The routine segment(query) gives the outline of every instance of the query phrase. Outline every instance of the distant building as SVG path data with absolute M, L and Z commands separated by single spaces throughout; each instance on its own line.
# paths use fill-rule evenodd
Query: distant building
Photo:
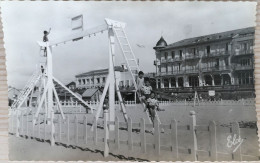
M 101 88 L 105 86 L 106 81 L 108 73 L 108 69 L 101 69 L 99 70 L 95 70 L 84 73 L 77 75 L 76 76 L 76 88 Z M 121 87 L 131 87 L 133 86 L 133 82 L 130 73 L 126 70 L 122 68 L 124 67 L 116 66 L 115 69 L 115 74 L 117 79 L 117 83 L 121 89 Z
M 194 89 L 202 92 L 206 92 L 209 90 L 214 90 L 224 96 L 226 92 L 229 93 L 239 92 L 241 96 L 250 97 L 254 96 L 254 53 L 253 49 L 254 45 L 254 27 L 241 29 L 191 38 L 182 40 L 168 45 L 162 36 L 154 48 L 156 57 L 154 64 L 156 67 L 156 85 L 157 89 L 166 90 L 169 92 L 175 92 L 179 93 L 184 92 L 194 92 Z
M 95 88 L 88 88 L 90 89 L 86 89 L 84 93 L 81 95 L 83 100 L 86 101 L 99 101 L 102 94 L 102 93 L 99 89 Z

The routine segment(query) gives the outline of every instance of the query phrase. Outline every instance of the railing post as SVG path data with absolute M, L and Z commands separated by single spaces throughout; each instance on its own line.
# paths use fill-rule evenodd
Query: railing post
M 78 118 L 76 114 L 75 116 L 74 124 L 75 130 L 75 143 L 77 146 L 78 142 Z
M 66 119 L 67 119 L 67 125 L 66 123 L 67 131 L 67 146 L 71 145 L 70 144 L 70 116 L 68 115 Z
M 97 143 L 97 121 L 94 116 L 94 124 L 93 125 L 94 129 L 93 127 L 94 131 L 93 129 L 94 141 L 94 145 L 98 144 Z
M 235 139 L 244 140 L 242 139 L 241 139 L 240 135 L 240 131 L 239 124 L 238 122 L 234 122 L 233 124 L 232 122 L 232 132 L 233 136 L 231 136 Z M 241 151 L 241 147 L 242 143 L 236 150 L 237 151 L 232 151 L 233 159 L 235 161 L 242 161 Z
M 115 147 L 117 151 L 120 147 L 120 143 L 119 130 L 119 120 L 117 116 L 115 119 Z
M 38 137 L 40 140 L 40 134 L 41 130 L 40 132 L 40 126 L 41 114 L 39 114 L 38 121 Z
M 54 117 L 54 113 L 52 110 L 51 115 L 51 146 L 54 146 L 55 144 L 55 130 Z
M 155 151 L 158 156 L 160 155 L 160 125 L 156 117 L 154 120 L 154 130 L 155 138 L 154 136 L 155 140 L 154 139 L 155 142 Z
M 32 116 L 32 128 L 31 139 L 33 139 L 35 132 L 34 134 L 35 130 L 34 132 L 35 128 L 34 130 L 35 126 L 35 125 L 33 121 L 34 117 L 32 112 L 31 118 Z
M 85 144 L 87 144 L 88 138 L 87 134 L 88 136 L 87 131 L 87 117 L 85 114 L 84 119 L 84 134 Z
M 62 135 L 61 137 L 62 129 L 62 116 L 60 115 L 58 115 L 58 122 L 59 126 L 58 124 L 59 128 L 59 140 L 61 143 L 62 137 L 61 139 Z
M 175 119 L 171 121 L 171 139 L 172 145 L 171 149 L 172 147 L 172 152 L 175 152 L 176 154 L 176 158 L 179 159 L 179 155 L 178 144 L 178 138 L 177 134 L 178 136 L 177 127 L 177 122 Z
M 26 113 L 26 135 L 28 139 L 29 136 L 28 123 L 29 110 L 27 110 Z
M 217 146 L 216 131 L 216 125 L 215 121 L 210 121 L 209 125 L 210 139 L 210 160 L 213 161 L 217 161 Z
M 109 154 L 109 149 L 108 142 L 109 136 L 108 121 L 108 110 L 104 110 L 104 128 L 105 132 L 104 143 L 105 147 L 104 152 L 104 157 L 107 157 Z
M 20 125 L 21 123 L 20 128 L 20 135 L 24 135 L 23 129 L 24 131 L 24 127 L 23 120 L 24 122 L 23 113 L 24 111 L 21 110 L 21 120 Z
M 197 148 L 197 143 L 196 128 L 196 115 L 195 111 L 190 111 L 191 119 L 191 125 L 190 130 L 191 128 L 191 133 L 193 137 L 192 142 L 193 140 L 192 144 L 193 142 L 193 148 L 191 150 L 191 154 L 193 155 L 194 159 L 194 161 L 197 161 L 198 159 L 197 154 L 198 146 Z
M 19 132 L 20 128 L 20 121 L 19 110 L 16 110 L 16 137 L 19 137 L 20 136 L 20 132 L 19 134 L 20 130 Z
M 132 120 L 129 116 L 128 119 L 128 123 L 127 121 L 128 125 L 127 124 L 128 128 L 128 149 L 131 150 L 133 149 L 133 145 L 132 132 Z
M 44 117 L 44 142 L 46 139 L 46 134 L 47 130 L 46 132 L 47 122 L 47 116 L 45 112 Z
M 141 142 L 141 151 L 144 153 L 146 153 L 146 142 L 145 127 L 145 122 L 144 118 L 141 118 L 140 130 Z

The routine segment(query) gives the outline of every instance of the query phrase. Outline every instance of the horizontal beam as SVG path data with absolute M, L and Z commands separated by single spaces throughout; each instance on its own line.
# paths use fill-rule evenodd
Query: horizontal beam
M 62 44 L 72 41 L 76 41 L 84 38 L 85 37 L 89 36 L 93 34 L 94 34 L 108 30 L 108 25 L 106 24 L 102 24 L 104 25 L 100 25 L 96 27 L 95 27 L 82 31 L 80 31 L 77 33 L 72 34 L 59 39 L 51 40 L 50 39 L 50 44 L 48 45 L 53 46 L 59 46 L 57 45 Z

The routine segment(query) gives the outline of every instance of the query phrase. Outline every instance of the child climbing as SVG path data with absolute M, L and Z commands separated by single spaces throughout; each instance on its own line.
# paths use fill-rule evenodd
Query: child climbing
M 153 123 L 153 128 L 154 126 L 154 121 L 156 113 L 155 114 L 155 109 L 158 111 L 164 111 L 164 109 L 160 109 L 159 107 L 159 103 L 157 99 L 155 98 L 155 94 L 153 91 L 150 96 L 147 100 L 147 105 L 144 111 L 146 111 L 148 109 L 152 123 Z
M 141 88 L 145 85 L 144 82 L 144 76 L 143 78 L 144 74 L 142 71 L 139 71 L 137 81 L 137 90 L 139 94 L 140 97 L 141 93 Z
M 141 95 L 140 100 L 146 104 L 147 106 L 146 100 L 149 98 L 152 91 L 152 86 L 151 88 L 150 83 L 151 82 L 147 81 L 146 80 L 145 85 L 142 86 L 141 91 Z

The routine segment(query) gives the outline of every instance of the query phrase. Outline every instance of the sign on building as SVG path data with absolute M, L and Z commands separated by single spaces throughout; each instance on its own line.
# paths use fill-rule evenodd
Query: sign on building
M 208 91 L 209 95 L 210 96 L 215 96 L 215 90 L 210 90 Z

